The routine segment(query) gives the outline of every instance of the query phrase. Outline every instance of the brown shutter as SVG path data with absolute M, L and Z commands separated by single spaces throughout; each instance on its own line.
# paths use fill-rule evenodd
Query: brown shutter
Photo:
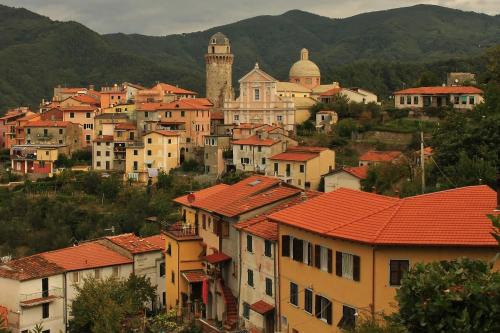
M 336 275 L 338 276 L 342 276 L 342 253 L 337 251 L 336 254 Z
M 312 244 L 310 243 L 308 243 L 308 264 L 309 266 L 313 266 L 313 251 Z
M 320 252 L 321 247 L 319 245 L 315 245 L 314 253 L 315 261 L 315 267 L 320 269 L 321 267 L 321 250 Z
M 333 305 L 330 301 L 326 309 L 325 308 L 326 314 L 327 323 L 331 325 L 332 323 L 332 317 Z
M 360 281 L 360 257 L 355 255 L 353 255 L 353 280 L 356 281 Z
M 299 239 L 294 238 L 293 241 L 293 251 L 294 251 L 293 255 L 293 259 L 300 262 L 303 262 L 303 241 Z
M 282 238 L 282 256 L 285 257 L 290 257 L 290 236 L 287 235 L 283 235 Z
M 332 273 L 333 271 L 333 251 L 330 249 L 328 249 L 328 273 Z

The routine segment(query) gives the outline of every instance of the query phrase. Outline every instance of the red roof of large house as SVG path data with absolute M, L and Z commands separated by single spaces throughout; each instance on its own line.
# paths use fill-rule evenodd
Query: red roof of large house
M 133 123 L 119 123 L 115 125 L 115 130 L 134 130 L 136 129 L 136 125 Z
M 237 140 L 232 142 L 233 145 L 243 145 L 262 146 L 271 146 L 280 142 L 281 141 L 276 141 L 272 139 L 261 139 L 257 136 L 252 136 L 245 139 L 243 139 Z
M 47 260 L 63 268 L 68 271 L 81 270 L 88 269 L 133 263 L 132 260 L 102 245 L 95 242 L 90 242 L 75 246 L 53 251 L 41 253 L 40 255 Z
M 79 102 L 88 104 L 95 105 L 101 103 L 94 98 L 88 95 L 76 95 L 68 98 L 73 99 L 79 101 Z
M 28 127 L 67 127 L 73 124 L 72 122 L 66 121 L 50 121 L 46 120 L 48 121 L 34 121 L 28 122 L 23 126 Z
M 368 174 L 368 166 L 361 166 L 357 167 L 344 167 L 343 170 L 344 171 L 360 179 L 366 179 Z
M 113 142 L 114 138 L 112 135 L 101 135 L 96 137 L 95 137 L 93 141 L 96 142 Z
M 166 247 L 166 239 L 164 235 L 162 234 L 159 234 L 155 235 L 143 238 L 146 241 L 151 243 L 164 250 Z
M 319 156 L 317 153 L 308 152 L 304 152 L 298 151 L 298 152 L 286 150 L 288 151 L 274 155 L 269 159 L 273 160 L 292 161 L 306 161 L 310 160 Z
M 180 94 L 198 94 L 195 92 L 191 91 L 175 86 L 165 83 L 159 83 L 159 84 L 161 88 L 165 93 Z
M 373 150 L 365 153 L 359 157 L 360 162 L 361 161 L 383 162 L 390 162 L 396 159 L 402 155 L 402 152 L 398 151 L 377 151 Z
M 459 188 L 401 199 L 387 197 L 343 188 L 323 195 L 296 206 L 272 214 L 270 218 L 281 223 L 317 233 L 326 236 L 371 244 L 390 245 L 464 246 L 483 247 L 493 247 L 499 245 L 491 235 L 492 225 L 486 214 L 495 214 L 496 200 L 496 192 L 484 185 Z
M 483 94 L 482 90 L 478 88 L 470 86 L 437 86 L 433 87 L 422 87 L 410 88 L 394 92 L 395 95 L 406 94 L 419 94 L 424 95 L 447 94 Z
M 342 88 L 338 87 L 327 90 L 319 95 L 322 96 L 333 96 L 339 94 L 342 90 Z
M 165 240 L 163 237 L 163 244 L 161 241 L 161 235 L 152 236 L 147 238 L 141 238 L 132 233 L 128 233 L 115 236 L 110 236 L 106 238 L 115 244 L 125 249 L 134 254 L 155 251 L 162 251 L 165 247 Z
M 16 259 L 0 265 L 0 277 L 22 281 L 55 275 L 64 272 L 64 268 L 59 266 L 55 263 L 49 261 L 40 254 L 37 254 L 32 256 Z
M 191 195 L 185 195 L 174 199 L 174 201 L 180 204 L 187 206 L 189 206 L 196 201 L 200 201 L 209 196 L 219 192 L 226 188 L 230 186 L 230 185 L 225 184 L 221 183 L 195 192 L 195 193 L 191 194 L 192 202 L 190 202 L 188 197 Z
M 192 104 L 203 105 L 201 106 L 211 107 L 215 105 L 209 100 L 211 99 L 205 98 L 189 98 L 188 101 Z

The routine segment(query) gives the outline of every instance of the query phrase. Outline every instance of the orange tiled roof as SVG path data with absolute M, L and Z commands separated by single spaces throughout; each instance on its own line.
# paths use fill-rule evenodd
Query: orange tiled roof
M 269 159 L 273 160 L 294 161 L 306 161 L 310 160 L 319 156 L 319 154 L 315 153 L 302 152 L 298 151 L 299 152 L 288 151 L 274 155 Z
M 359 157 L 360 162 L 361 161 L 383 162 L 390 162 L 396 159 L 402 155 L 402 152 L 398 151 L 377 151 L 373 150 L 365 153 Z
M 478 88 L 470 86 L 438 86 L 434 87 L 423 87 L 411 88 L 398 91 L 394 93 L 395 95 L 406 94 L 420 94 L 424 95 L 445 94 L 483 94 L 482 90 Z
M 40 253 L 32 256 L 16 259 L 0 265 L 0 277 L 22 281 L 55 275 L 64 272 L 64 268 L 46 259 Z
M 193 194 L 194 201 L 193 202 L 202 200 L 207 197 L 214 194 L 219 192 L 228 187 L 229 187 L 229 185 L 221 183 L 214 186 L 197 191 Z M 185 195 L 174 199 L 174 202 L 181 204 L 185 206 L 191 206 L 191 204 L 188 199 L 189 195 Z
M 218 253 L 213 253 L 213 254 L 202 257 L 202 259 L 212 264 L 216 264 L 227 261 L 231 260 L 232 258 L 226 254 L 222 252 L 216 252 Z
M 188 98 L 189 102 L 193 104 L 196 104 L 208 107 L 212 107 L 214 104 L 209 100 L 211 99 L 205 98 Z
M 361 166 L 357 167 L 347 167 L 343 168 L 344 171 L 360 179 L 366 179 L 368 174 L 368 166 Z
M 78 101 L 82 103 L 90 104 L 94 105 L 99 104 L 99 101 L 98 101 L 94 98 L 88 95 L 75 95 L 77 96 L 68 97 L 70 98 Z
M 95 242 L 90 242 L 75 246 L 53 251 L 42 253 L 39 255 L 47 260 L 69 271 L 88 269 L 110 266 L 133 263 L 134 261 L 102 245 Z
M 499 245 L 491 235 L 491 221 L 487 218 L 487 214 L 493 214 L 496 206 L 496 192 L 484 185 L 460 188 L 400 199 L 387 197 L 348 189 L 342 189 L 322 195 L 303 204 L 272 214 L 271 218 L 282 223 L 328 236 L 371 244 L 390 245 L 465 246 L 482 247 L 493 247 Z
M 161 88 L 165 93 L 180 94 L 193 94 L 197 95 L 197 93 L 192 91 L 188 90 L 175 86 L 165 83 L 159 83 L 159 84 Z
M 66 121 L 30 121 L 32 122 L 28 122 L 23 126 L 28 127 L 67 127 L 73 124 L 72 122 Z
M 159 235 L 148 236 L 150 237 L 146 237 L 143 239 L 151 243 L 164 250 L 166 247 L 166 239 L 164 235 L 162 234 L 157 234 Z
M 74 93 L 75 94 L 81 91 L 87 91 L 87 88 L 69 87 L 68 88 L 64 88 L 63 87 L 62 92 L 66 94 L 70 94 Z
M 342 88 L 338 87 L 337 88 L 333 88 L 326 91 L 320 94 L 320 96 L 333 96 L 339 94 L 342 90 Z
M 181 272 L 182 274 L 189 283 L 203 282 L 204 280 L 208 279 L 207 275 L 205 274 L 203 270 L 191 270 L 189 271 L 183 271 Z
M 95 106 L 87 105 L 79 105 L 77 106 L 67 106 L 62 108 L 62 111 L 65 112 L 75 112 L 73 111 L 80 112 L 86 112 L 95 111 L 97 108 Z
M 112 142 L 114 139 L 115 138 L 111 135 L 102 135 L 95 137 L 93 141 L 96 142 Z
M 133 123 L 119 123 L 115 125 L 115 130 L 134 130 L 136 129 L 136 125 Z
M 237 140 L 232 142 L 233 145 L 243 145 L 262 146 L 271 146 L 280 142 L 281 141 L 276 141 L 272 139 L 259 139 L 258 136 L 252 136 L 245 139 L 243 139 Z
M 161 236 L 159 235 L 149 237 L 149 240 L 145 238 L 141 238 L 132 233 L 131 233 L 114 236 L 106 237 L 110 241 L 134 254 L 155 251 L 160 251 L 165 248 L 165 244 L 161 244 Z
M 273 311 L 275 307 L 272 305 L 262 300 L 260 300 L 250 305 L 250 309 L 262 315 L 264 315 L 271 311 Z

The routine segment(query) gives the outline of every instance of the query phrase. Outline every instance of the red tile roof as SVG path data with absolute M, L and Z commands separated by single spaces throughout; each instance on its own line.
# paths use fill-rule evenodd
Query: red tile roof
M 159 83 L 159 84 L 161 88 L 165 93 L 180 94 L 198 94 L 195 92 L 191 91 L 175 86 L 165 83 Z
M 403 90 L 397 91 L 394 93 L 395 95 L 406 94 L 420 94 L 424 95 L 445 94 L 483 94 L 482 90 L 478 88 L 470 86 L 446 86 L 444 87 L 440 86 L 435 87 L 423 87 L 411 88 Z
M 157 234 L 159 235 L 155 235 L 143 238 L 146 241 L 152 244 L 153 244 L 159 248 L 165 250 L 166 246 L 166 239 L 164 235 L 162 234 Z
M 487 218 L 487 214 L 499 214 L 494 212 L 496 205 L 496 192 L 485 185 L 459 188 L 401 199 L 392 198 L 346 189 L 331 192 L 302 204 L 271 215 L 271 218 L 280 222 L 327 236 L 372 244 L 389 245 L 469 246 L 474 247 L 493 247 L 498 245 L 491 235 L 492 230 L 491 221 Z
M 338 87 L 337 88 L 333 88 L 326 91 L 320 94 L 320 96 L 333 96 L 339 94 L 341 92 L 342 88 Z
M 360 162 L 361 161 L 382 162 L 390 162 L 396 159 L 402 155 L 402 152 L 398 151 L 376 151 L 372 150 L 365 153 L 359 157 Z
M 65 112 L 91 112 L 96 110 L 98 109 L 94 106 L 86 105 L 80 105 L 76 106 L 67 106 L 62 108 L 62 111 Z
M 102 245 L 95 242 L 90 242 L 75 246 L 53 251 L 42 253 L 39 255 L 47 260 L 63 268 L 68 271 L 80 270 L 133 263 L 134 261 Z
M 250 305 L 250 309 L 262 315 L 264 315 L 268 313 L 269 312 L 273 311 L 275 307 L 273 305 L 269 304 L 262 300 L 259 301 Z
M 317 153 L 295 152 L 291 152 L 288 151 L 274 155 L 269 159 L 273 160 L 292 161 L 306 161 L 310 160 L 319 156 Z
M 102 135 L 97 137 L 92 141 L 97 142 L 112 142 L 114 139 L 115 138 L 111 135 Z
M 81 91 L 87 91 L 87 88 L 69 87 L 67 88 L 62 88 L 62 93 L 69 94 L 73 93 L 75 94 Z
M 215 105 L 209 100 L 211 99 L 205 98 L 190 98 L 188 99 L 191 104 L 195 104 L 204 106 L 209 107 L 211 107 Z
M 40 278 L 59 274 L 64 272 L 64 268 L 44 258 L 41 254 L 31 256 L 18 259 L 0 265 L 0 277 L 22 281 L 27 280 Z
M 31 121 L 33 122 L 29 122 L 24 125 L 26 127 L 67 127 L 74 124 L 68 121 Z
M 185 206 L 191 206 L 191 203 L 194 203 L 194 201 L 200 201 L 209 196 L 219 192 L 228 187 L 230 186 L 222 183 L 214 186 L 197 191 L 192 194 L 193 202 L 189 202 L 188 197 L 190 195 L 185 195 L 174 199 L 174 202 L 181 204 Z
M 218 253 L 213 253 L 213 254 L 202 257 L 202 259 L 212 264 L 216 264 L 231 260 L 232 258 L 222 252 L 216 252 Z
M 203 270 L 192 270 L 188 271 L 183 271 L 181 272 L 184 277 L 189 283 L 193 283 L 202 282 L 207 279 L 208 279 L 208 277 L 204 272 Z
M 281 141 L 276 141 L 272 139 L 259 139 L 258 136 L 252 136 L 245 139 L 237 140 L 232 142 L 233 145 L 242 145 L 263 146 L 271 146 L 280 142 Z
M 153 236 L 148 238 L 141 238 L 132 233 L 131 233 L 107 237 L 106 238 L 115 244 L 125 249 L 134 254 L 141 253 L 156 251 L 162 251 L 165 247 L 165 241 L 163 237 L 163 244 L 160 235 Z
M 92 105 L 96 105 L 100 103 L 99 101 L 98 101 L 94 98 L 88 95 L 75 95 L 77 96 L 68 97 L 70 98 L 79 101 L 79 102 L 88 104 Z
M 358 167 L 346 167 L 342 170 L 360 179 L 366 179 L 368 174 L 368 166 L 360 166 Z
M 136 129 L 136 125 L 133 123 L 119 123 L 115 125 L 115 130 L 134 130 Z

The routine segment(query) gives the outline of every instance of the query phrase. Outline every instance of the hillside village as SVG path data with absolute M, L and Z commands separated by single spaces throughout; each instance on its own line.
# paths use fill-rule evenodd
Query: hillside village
M 44 332 L 71 332 L 72 306 L 87 277 L 127 279 L 131 273 L 148 278 L 157 295 L 145 305 L 144 313 L 173 311 L 178 322 L 195 322 L 203 332 L 350 332 L 366 317 L 378 318 L 399 311 L 394 300 L 407 272 L 416 264 L 467 258 L 489 261 L 499 250 L 488 215 L 498 216 L 500 209 L 500 180 L 496 180 L 495 166 L 488 165 L 459 185 L 442 171 L 434 154 L 443 152 L 445 132 L 437 134 L 446 114 L 465 115 L 480 111 L 488 98 L 474 73 L 447 73 L 447 82 L 437 86 L 408 87 L 395 92 L 388 101 L 362 87 L 344 87 L 341 82 L 326 82 L 306 47 L 298 51 L 287 81 L 278 81 L 257 63 L 248 65 L 251 70 L 233 83 L 234 56 L 230 39 L 219 31 L 208 40 L 204 57 L 206 69 L 206 96 L 163 81 L 147 87 L 127 81 L 103 87 L 54 87 L 52 97 L 41 101 L 38 109 L 21 106 L 9 110 L 0 119 L 0 145 L 5 159 L 1 186 L 13 192 L 43 184 L 54 184 L 54 192 L 65 190 L 56 184 L 85 174 L 99 182 L 111 179 L 124 187 L 152 192 L 155 187 L 168 190 L 184 178 L 201 186 L 186 185 L 169 200 L 176 216 L 147 216 L 147 223 L 158 227 L 153 235 L 143 237 L 131 232 L 112 234 L 75 241 L 72 246 L 15 257 L 3 257 L 0 266 L 0 317 L 13 333 L 26 333 L 41 324 Z M 500 261 L 494 262 L 492 271 L 500 270 Z M 102 194 L 101 209 L 109 198 Z

